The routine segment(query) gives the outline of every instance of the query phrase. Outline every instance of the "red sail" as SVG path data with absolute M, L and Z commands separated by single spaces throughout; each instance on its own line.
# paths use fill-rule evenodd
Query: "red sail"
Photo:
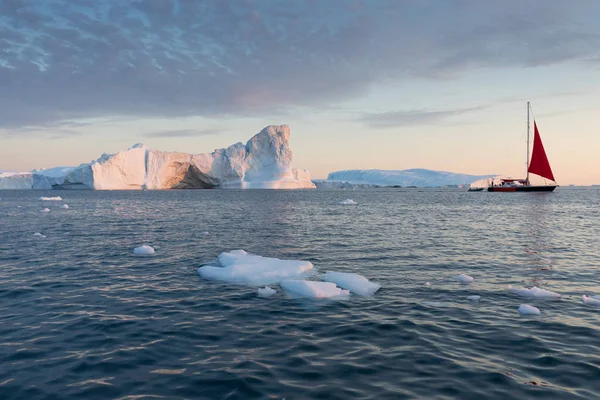
M 545 152 L 544 147 L 536 124 L 534 120 L 534 138 L 532 154 L 531 161 L 529 165 L 529 172 L 551 180 L 555 181 L 552 171 Z

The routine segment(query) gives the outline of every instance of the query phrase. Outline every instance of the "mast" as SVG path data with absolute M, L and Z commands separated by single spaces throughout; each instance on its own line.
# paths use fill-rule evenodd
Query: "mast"
M 530 125 L 530 104 L 531 103 L 527 102 L 527 151 L 526 172 L 526 185 L 529 186 L 529 164 L 530 160 L 529 151 L 529 145 Z

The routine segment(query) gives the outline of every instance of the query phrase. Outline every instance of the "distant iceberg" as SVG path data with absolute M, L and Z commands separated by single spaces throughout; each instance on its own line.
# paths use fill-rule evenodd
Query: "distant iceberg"
M 267 126 L 245 144 L 239 143 L 205 154 L 191 154 L 179 152 L 165 152 L 149 148 L 141 144 L 137 144 L 127 150 L 114 154 L 104 154 L 95 161 L 75 167 L 61 167 L 17 173 L 0 173 L 0 189 L 71 189 L 84 188 L 102 190 L 181 189 L 230 188 L 289 189 L 315 188 L 308 171 L 291 168 L 292 154 L 289 144 L 290 130 L 288 125 Z
M 433 187 L 450 186 L 467 185 L 480 179 L 489 178 L 489 175 L 472 175 L 422 169 L 392 170 L 347 170 L 332 172 L 328 175 L 327 180 L 328 184 L 319 183 L 318 185 L 323 187 L 334 186 L 333 182 L 343 183 L 355 185 L 388 186 L 398 186 L 405 187 L 409 186 L 424 187 Z

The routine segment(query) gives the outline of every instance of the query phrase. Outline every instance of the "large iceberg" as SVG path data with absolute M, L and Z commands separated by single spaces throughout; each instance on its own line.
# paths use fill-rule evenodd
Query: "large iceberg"
M 104 154 L 93 162 L 75 167 L 61 167 L 24 173 L 0 173 L 0 189 L 47 189 L 54 188 L 67 189 L 84 188 L 102 190 L 177 189 L 232 188 L 260 188 L 283 189 L 315 188 L 308 171 L 292 169 L 292 153 L 289 146 L 290 128 L 286 125 L 267 127 L 250 139 L 246 144 L 240 143 L 205 154 L 191 154 L 179 152 L 165 152 L 152 149 L 140 144 L 115 154 Z
M 394 170 L 374 170 L 347 170 L 332 172 L 328 175 L 327 182 L 341 182 L 358 185 L 399 186 L 433 187 L 466 185 L 481 179 L 488 178 L 489 176 L 472 175 L 422 169 Z

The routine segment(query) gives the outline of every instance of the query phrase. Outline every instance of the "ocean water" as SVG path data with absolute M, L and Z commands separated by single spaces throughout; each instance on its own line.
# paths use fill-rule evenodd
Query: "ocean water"
M 600 398 L 600 309 L 581 304 L 582 294 L 600 294 L 600 189 L 559 188 L 553 193 L 495 193 L 448 190 L 393 189 L 342 191 L 152 191 L 120 192 L 64 191 L 0 191 L 0 400 L 17 399 L 389 399 L 408 398 L 445 399 L 520 398 L 585 399 Z M 312 261 L 320 271 L 356 272 L 383 286 L 373 297 L 352 296 L 346 301 L 292 299 L 280 291 L 268 300 L 257 296 L 255 288 L 203 280 L 196 269 L 222 252 L 239 248 L 263 256 Z M 561 300 L 527 300 L 507 292 L 508 285 L 519 287 L 536 285 L 562 294 Z M 132 256 L 133 248 L 143 244 L 153 245 L 157 253 L 148 257 Z M 540 316 L 521 316 L 516 309 L 525 302 L 541 309 Z M 453 278 L 461 272 L 475 277 L 472 285 L 462 285 Z M 64 196 L 63 202 L 40 201 L 39 196 Z M 481 295 L 479 303 L 468 302 L 468 295 Z M 358 205 L 337 204 L 348 197 Z M 65 202 L 71 209 L 59 209 Z M 46 206 L 51 213 L 39 213 Z

